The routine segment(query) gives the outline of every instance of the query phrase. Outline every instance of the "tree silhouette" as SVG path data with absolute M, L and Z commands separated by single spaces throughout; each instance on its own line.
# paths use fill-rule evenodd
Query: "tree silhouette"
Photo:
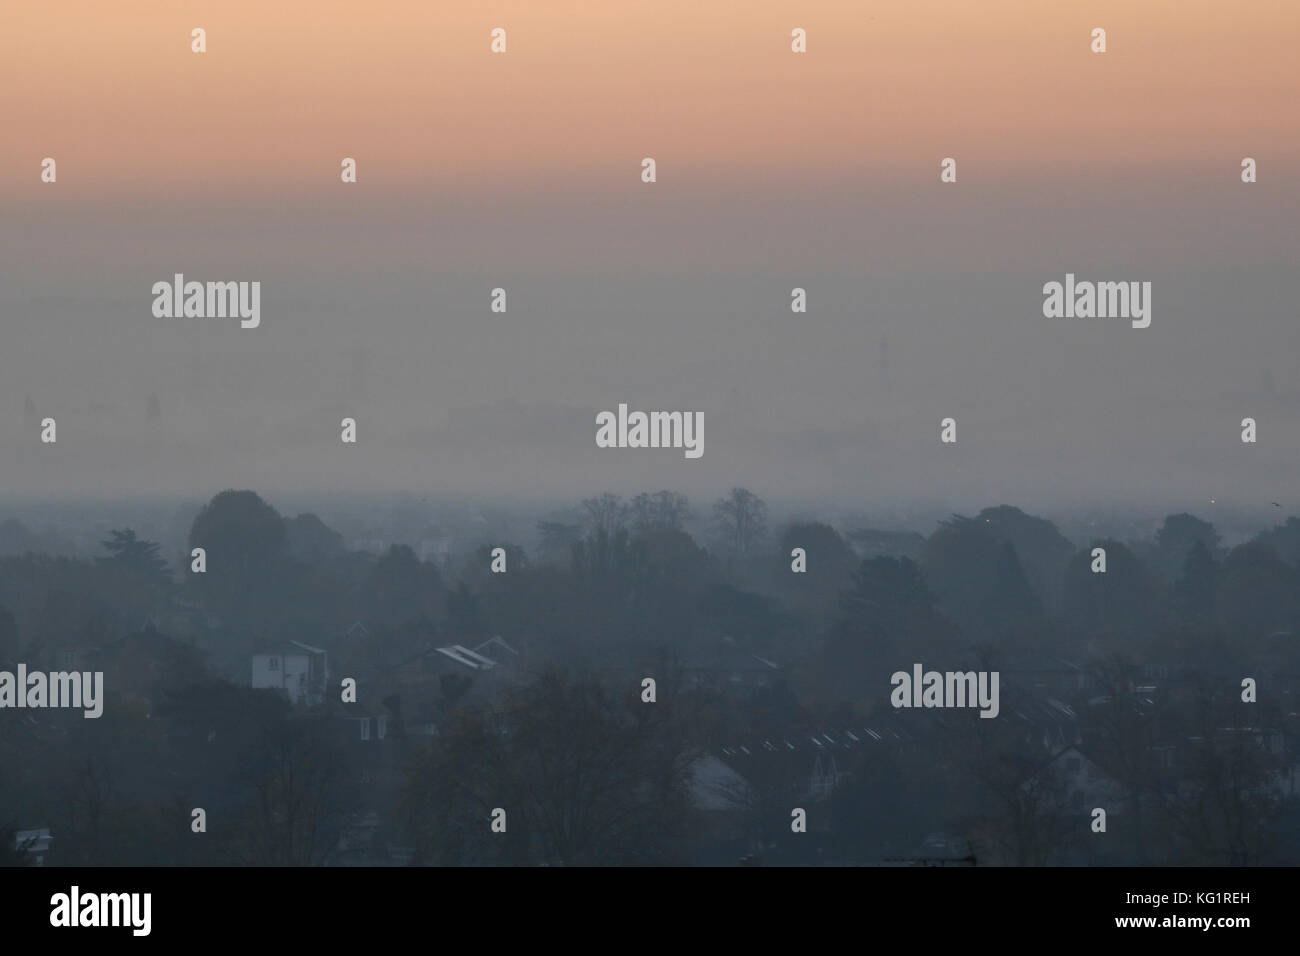
M 767 511 L 766 504 L 749 490 L 735 486 L 726 497 L 719 499 L 714 503 L 712 512 L 714 537 L 724 553 L 733 558 L 745 558 L 751 555 L 764 540 L 767 532 L 766 519 Z
M 200 574 L 189 574 L 187 580 L 207 606 L 223 619 L 250 625 L 265 620 L 282 596 L 277 588 L 277 572 L 282 569 L 288 552 L 287 532 L 281 516 L 253 491 L 232 491 L 217 494 L 195 518 L 189 534 L 189 547 L 205 549 L 207 570 Z
M 665 528 L 673 530 L 680 530 L 690 515 L 689 500 L 683 495 L 665 490 L 661 490 L 655 494 L 639 493 L 630 504 L 633 531 L 643 533 L 656 528 Z
M 1181 573 L 1175 585 L 1173 597 L 1175 612 L 1181 620 L 1191 623 L 1208 623 L 1213 620 L 1215 608 L 1215 596 L 1218 584 L 1219 568 L 1204 541 L 1199 539 L 1194 541 L 1185 559 Z
M 132 529 L 123 529 L 110 531 L 111 538 L 100 543 L 109 553 L 111 557 L 95 559 L 101 564 L 113 564 L 146 577 L 163 579 L 169 584 L 173 581 L 165 559 L 160 556 L 158 544 L 140 539 Z
M 1188 513 L 1167 516 L 1154 536 L 1161 571 L 1167 580 L 1173 580 L 1182 569 L 1187 556 L 1194 543 L 1200 541 L 1213 556 L 1219 547 L 1220 537 L 1213 525 Z

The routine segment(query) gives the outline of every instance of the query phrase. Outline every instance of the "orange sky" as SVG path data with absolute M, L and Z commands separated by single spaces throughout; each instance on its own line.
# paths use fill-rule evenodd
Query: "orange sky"
M 1005 177 L 1052 176 L 1042 161 L 1171 171 L 1260 153 L 1277 168 L 1298 156 L 1300 5 L 1291 0 L 1102 0 L 1095 2 L 911 0 L 560 0 L 483 3 L 230 0 L 222 3 L 9 0 L 0 52 L 0 114 L 5 116 L 7 147 L 0 156 L 0 200 L 36 199 L 40 158 L 50 154 L 59 161 L 59 202 L 199 192 L 217 202 L 270 193 L 307 194 L 338 181 L 339 159 L 354 155 L 368 193 L 389 195 L 543 193 L 550 187 L 615 192 L 637 184 L 641 156 L 657 157 L 661 184 L 687 189 L 791 186 L 815 178 L 916 181 L 933 179 L 938 158 L 953 154 Z M 190 53 L 188 32 L 197 25 L 208 30 L 208 53 Z M 489 54 L 489 30 L 508 29 L 509 53 Z M 1093 26 L 1108 30 L 1109 53 L 1088 52 Z M 808 54 L 789 52 L 790 29 L 808 30 Z
M 432 456 L 441 410 L 467 409 L 484 442 L 453 455 L 467 486 L 480 485 L 483 459 L 513 461 L 512 401 L 540 410 L 536 466 L 502 473 L 602 482 L 568 447 L 591 449 L 588 414 L 624 399 L 709 411 L 711 483 L 771 467 L 801 487 L 809 461 L 825 468 L 826 487 L 846 488 L 890 461 L 901 489 L 938 464 L 909 457 L 912 439 L 955 408 L 984 437 L 990 489 L 1159 488 L 1175 470 L 1198 499 L 1294 474 L 1297 326 L 1293 282 L 1300 202 L 1300 0 L 527 0 L 521 3 L 407 0 L 6 0 L 0 32 L 0 409 L 22 409 L 25 396 L 60 413 L 60 455 L 5 481 L 18 488 L 84 487 L 117 464 L 118 487 L 346 483 L 332 454 L 343 407 L 391 428 L 386 482 L 444 479 L 449 458 Z M 1041 286 L 1066 274 L 1156 282 L 1151 332 L 1043 322 Z M 264 282 L 266 321 L 258 331 L 155 319 L 150 288 L 173 275 Z M 1234 424 L 1264 401 L 1253 392 L 1265 371 L 1276 377 L 1271 470 L 1239 457 Z M 175 437 L 166 461 L 149 424 L 122 424 L 156 389 Z M 30 440 L 21 415 L 0 417 L 0 459 Z M 1226 435 L 1223 457 L 1189 470 L 1185 458 Z M 487 312 L 489 289 L 510 288 L 509 315 Z M 792 317 L 789 290 L 809 288 L 810 313 Z M 941 157 L 958 158 L 958 184 L 939 183 Z M 339 182 L 341 157 L 358 159 L 359 183 Z M 1259 160 L 1259 183 L 1240 183 L 1241 157 Z M 508 29 L 509 53 L 488 52 L 494 26 Z M 1107 29 L 1109 53 L 1089 53 L 1090 30 Z M 57 158 L 58 184 L 40 183 L 42 157 Z M 790 53 L 791 28 L 807 29 L 809 53 Z M 655 186 L 640 183 L 640 159 L 658 159 Z M 192 27 L 208 30 L 208 53 L 190 53 Z M 383 469 L 357 458 L 359 484 Z M 1025 452 L 1029 431 L 1058 441 Z

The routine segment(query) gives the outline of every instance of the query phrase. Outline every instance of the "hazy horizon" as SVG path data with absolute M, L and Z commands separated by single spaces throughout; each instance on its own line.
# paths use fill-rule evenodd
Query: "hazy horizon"
M 15 147 L 0 157 L 0 448 L 6 493 L 210 495 L 221 490 L 393 493 L 401 489 L 576 498 L 607 489 L 672 488 L 699 497 L 742 483 L 770 497 L 861 502 L 913 498 L 1062 510 L 1087 502 L 1291 506 L 1287 484 L 1300 462 L 1297 306 L 1292 283 L 1300 242 L 1287 211 L 1300 205 L 1300 137 L 1291 107 L 1300 88 L 1284 26 L 1300 14 L 1281 1 L 1250 5 L 1272 28 L 1209 3 L 1180 18 L 1112 2 L 1074 11 L 1007 0 L 936 16 L 911 3 L 851 4 L 632 4 L 613 10 L 570 1 L 545 14 L 520 3 L 437 13 L 408 2 L 359 22 L 348 5 L 227 6 L 198 14 L 157 9 L 127 27 L 96 4 L 71 4 L 69 26 L 22 5 L 23 44 L 7 43 L 16 83 L 0 92 Z M 678 450 L 596 448 L 595 414 L 624 402 L 634 409 L 702 412 L 705 454 L 687 461 Z M 261 282 L 261 327 L 242 330 L 236 320 L 154 317 L 151 286 L 180 272 L 191 280 Z M 1091 280 L 1152 282 L 1152 322 L 1044 318 L 1042 286 L 1069 273 Z M 487 32 L 500 21 L 511 29 L 508 54 L 490 55 Z M 809 53 L 790 54 L 790 27 L 808 29 Z M 1109 29 L 1108 53 L 1089 52 L 1089 30 Z M 188 30 L 208 29 L 208 53 L 190 53 Z M 41 444 L 39 420 L 57 419 L 58 444 Z M 957 419 L 957 444 L 939 443 L 940 420 Z M 43 156 L 59 160 L 57 183 L 39 181 Z M 340 183 L 341 157 L 357 159 L 357 183 Z M 357 445 L 338 440 L 343 417 L 358 421 Z M 939 161 L 957 159 L 958 182 L 939 182 Z M 1243 417 L 1258 421 L 1258 444 L 1239 441 Z M 808 313 L 790 312 L 793 287 L 807 289 Z M 1244 156 L 1259 162 L 1258 183 L 1240 181 Z M 640 181 L 641 157 L 657 159 L 657 182 Z M 507 290 L 508 312 L 490 312 L 491 289 Z

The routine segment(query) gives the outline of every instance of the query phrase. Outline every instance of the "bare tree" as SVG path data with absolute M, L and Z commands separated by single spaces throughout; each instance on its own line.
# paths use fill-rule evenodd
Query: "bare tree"
M 662 490 L 653 494 L 642 492 L 633 499 L 630 508 L 632 516 L 633 529 L 639 533 L 658 528 L 681 530 L 691 511 L 686 496 L 666 490 Z
M 766 518 L 767 508 L 763 501 L 747 489 L 735 487 L 727 496 L 716 501 L 713 506 L 713 530 L 715 539 L 725 552 L 734 557 L 748 557 L 762 542 L 767 534 Z
M 582 506 L 587 514 L 588 531 L 593 536 L 603 535 L 612 538 L 627 522 L 628 510 L 620 496 L 606 492 L 597 497 L 583 499 Z
M 328 837 L 330 811 L 337 798 L 336 787 L 341 769 L 338 755 L 320 733 L 298 732 L 295 727 L 274 730 L 259 748 L 249 774 L 253 797 L 245 831 L 248 858 L 257 865 L 288 866 L 320 865 L 330 849 Z
M 77 862 L 83 865 L 105 865 L 106 827 L 115 791 L 114 776 L 108 763 L 101 757 L 92 754 L 81 759 L 66 775 L 63 789 L 65 803 L 68 838 L 64 842 L 77 847 Z
M 1265 861 L 1276 840 L 1275 822 L 1282 808 L 1283 792 L 1278 779 L 1284 762 L 1268 745 L 1270 734 L 1259 717 L 1246 718 L 1241 704 L 1206 687 L 1197 687 L 1186 696 L 1180 715 L 1181 771 L 1160 792 L 1161 809 L 1175 841 L 1182 844 L 1192 863 L 1203 865 L 1249 866 Z
M 1056 762 L 1031 745 L 1009 724 L 991 728 L 975 714 L 955 714 L 942 718 L 941 739 L 948 764 L 958 774 L 967 776 L 980 785 L 967 798 L 976 798 L 964 808 L 969 816 L 967 822 L 978 858 L 1020 866 L 1041 866 L 1055 862 L 1087 824 L 1071 813 L 1068 784 Z
M 633 690 L 619 698 L 591 678 L 572 678 L 553 671 L 507 693 L 495 714 L 464 713 L 424 758 L 412 764 L 408 779 L 408 809 L 421 859 L 442 862 L 541 862 L 569 865 L 670 862 L 676 860 L 677 832 L 686 820 L 685 728 L 666 701 L 647 708 Z M 509 840 L 491 835 L 488 821 L 494 808 L 506 809 Z

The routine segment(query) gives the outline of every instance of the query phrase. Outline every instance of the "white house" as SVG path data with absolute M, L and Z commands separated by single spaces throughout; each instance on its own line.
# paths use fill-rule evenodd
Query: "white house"
M 322 700 L 328 676 L 326 651 L 297 641 L 291 641 L 282 646 L 268 649 L 252 655 L 252 687 L 283 690 L 293 704 L 313 704 Z

